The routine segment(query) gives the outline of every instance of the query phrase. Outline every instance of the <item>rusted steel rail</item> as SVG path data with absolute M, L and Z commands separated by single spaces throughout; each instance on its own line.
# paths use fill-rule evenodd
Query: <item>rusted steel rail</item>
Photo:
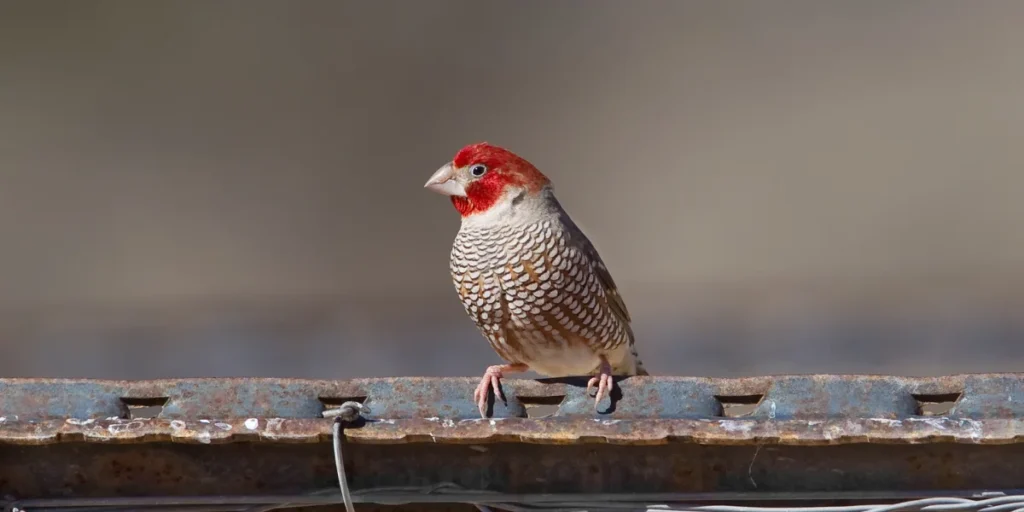
M 353 399 L 371 408 L 358 425 L 345 430 L 346 469 L 352 489 L 450 483 L 469 490 L 518 493 L 756 493 L 766 498 L 778 492 L 943 492 L 1024 487 L 1024 374 L 980 374 L 927 378 L 819 375 L 718 379 L 674 377 L 621 378 L 611 396 L 596 411 L 582 379 L 508 380 L 502 384 L 508 403 L 493 403 L 492 418 L 481 419 L 471 397 L 476 378 L 408 378 L 325 381 L 285 379 L 203 379 L 135 381 L 0 379 L 0 495 L 22 499 L 127 496 L 197 496 L 305 494 L 337 485 L 330 443 L 332 421 L 321 418 L 324 410 Z M 547 408 L 548 417 L 535 417 L 535 411 Z

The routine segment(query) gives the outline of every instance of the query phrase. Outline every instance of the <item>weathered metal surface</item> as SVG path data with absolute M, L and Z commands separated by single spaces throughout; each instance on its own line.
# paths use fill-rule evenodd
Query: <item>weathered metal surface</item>
M 883 418 L 842 420 L 801 420 L 769 421 L 735 419 L 693 420 L 535 419 L 506 418 L 491 420 L 454 420 L 439 418 L 394 420 L 388 419 L 368 420 L 360 428 L 346 430 L 350 442 L 386 444 L 423 442 L 455 444 L 509 442 L 548 444 L 604 443 L 628 445 L 663 444 L 674 442 L 744 445 L 765 444 L 806 445 L 810 446 L 858 443 L 894 444 L 912 444 L 945 442 L 996 445 L 1024 443 L 1024 420 L 972 420 L 935 417 L 894 420 Z M 178 443 L 207 444 L 249 441 L 289 443 L 315 443 L 330 439 L 332 423 L 328 420 L 265 418 L 203 420 L 125 419 L 17 421 L 0 423 L 0 443 L 25 444 L 44 444 L 78 442 L 106 442 L 129 443 L 168 441 Z
M 993 446 L 944 443 L 889 446 L 868 444 L 811 447 L 801 446 L 722 446 L 676 443 L 660 446 L 622 446 L 602 444 L 553 446 L 513 443 L 474 445 L 418 443 L 410 444 L 345 444 L 345 468 L 353 491 L 384 487 L 428 487 L 448 482 L 469 490 L 509 493 L 661 493 L 901 491 L 939 491 L 1017 488 L 1024 473 L 1024 444 Z M 230 443 L 207 446 L 158 442 L 134 445 L 87 443 L 66 443 L 42 446 L 0 445 L 0 494 L 22 499 L 76 497 L 206 496 L 303 494 L 338 488 L 330 443 L 306 444 Z
M 320 418 L 323 410 L 346 400 L 363 401 L 372 408 L 361 428 L 349 430 L 348 437 L 356 443 L 492 443 L 496 442 L 654 444 L 682 441 L 709 444 L 782 444 L 907 443 L 950 442 L 980 444 L 1024 443 L 1024 374 L 983 374 L 925 378 L 815 375 L 720 379 L 673 377 L 637 377 L 618 379 L 615 391 L 596 410 L 585 390 L 585 379 L 507 380 L 502 385 L 508 403 L 494 402 L 492 419 L 480 419 L 471 397 L 477 378 L 410 378 L 321 381 L 290 379 L 194 379 L 139 381 L 0 379 L 0 443 L 41 444 L 64 442 L 158 442 L 214 443 L 250 441 L 287 442 L 319 442 L 330 437 L 330 421 Z M 955 399 L 950 410 L 939 416 L 924 416 L 919 409 L 924 402 Z M 738 418 L 725 416 L 723 402 L 757 402 L 750 414 Z M 164 404 L 155 418 L 132 418 L 131 404 Z M 529 405 L 550 404 L 557 406 L 551 418 L 527 418 Z

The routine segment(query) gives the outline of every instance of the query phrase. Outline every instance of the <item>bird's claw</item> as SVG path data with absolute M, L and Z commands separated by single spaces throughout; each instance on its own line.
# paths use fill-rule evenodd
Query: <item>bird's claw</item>
M 596 386 L 597 390 L 595 396 L 595 409 L 604 397 L 608 395 L 613 385 L 613 379 L 610 373 L 610 369 L 602 368 L 600 374 L 591 378 L 587 384 L 587 392 L 588 396 L 593 387 Z
M 474 392 L 474 400 L 477 404 L 482 418 L 487 418 L 487 401 L 490 389 L 494 390 L 496 400 L 500 400 L 504 403 L 507 403 L 501 389 L 500 382 L 502 375 L 500 368 L 496 367 L 489 367 L 485 372 L 478 386 Z

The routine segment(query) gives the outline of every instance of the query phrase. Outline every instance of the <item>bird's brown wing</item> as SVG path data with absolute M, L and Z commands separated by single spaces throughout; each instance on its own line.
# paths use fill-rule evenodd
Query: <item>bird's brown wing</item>
M 591 263 L 591 267 L 595 273 L 596 277 L 604 289 L 609 306 L 616 315 L 618 317 L 627 324 L 631 322 L 631 317 L 612 277 L 606 266 L 596 250 L 590 242 L 584 238 L 584 249 Z
M 636 375 L 650 375 L 640 359 L 635 346 L 635 337 L 631 327 L 631 317 L 623 299 L 609 271 L 594 246 L 578 227 L 576 226 L 572 237 L 577 240 L 577 246 L 586 256 L 590 264 L 591 270 L 604 291 L 605 305 L 622 327 L 626 337 L 625 341 L 631 352 L 636 364 L 635 369 Z
M 604 291 L 607 307 L 623 325 L 628 334 L 630 346 L 634 341 L 633 334 L 630 327 L 631 317 L 623 299 L 610 273 L 593 244 L 577 226 L 570 219 L 567 227 L 576 246 L 586 257 L 593 273 Z

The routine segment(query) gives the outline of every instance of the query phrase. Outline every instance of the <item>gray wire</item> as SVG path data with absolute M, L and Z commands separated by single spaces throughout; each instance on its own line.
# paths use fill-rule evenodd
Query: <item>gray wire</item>
M 489 493 L 442 493 L 438 495 L 424 494 L 420 491 L 404 499 L 379 500 L 373 493 L 365 493 L 365 499 L 352 500 L 362 502 L 416 503 L 433 502 L 438 503 L 451 502 L 471 503 L 484 512 L 493 507 L 514 512 L 544 511 L 549 512 L 620 510 L 646 510 L 652 512 L 892 512 L 896 511 L 913 512 L 936 512 L 941 506 L 960 505 L 958 509 L 980 512 L 1000 503 L 1013 507 L 1013 512 L 1024 512 L 1024 496 L 1018 496 L 979 501 L 975 501 L 958 498 L 931 498 L 884 505 L 863 505 L 832 507 L 771 507 L 749 506 L 685 506 L 654 505 L 649 502 L 552 501 L 542 500 L 532 503 L 501 502 L 502 496 L 482 496 Z M 275 499 L 251 496 L 247 497 L 222 497 L 218 503 L 198 504 L 196 499 L 111 499 L 87 501 L 81 500 L 66 500 L 67 505 L 62 506 L 49 499 L 44 503 L 27 500 L 21 505 L 30 505 L 30 512 L 41 512 L 45 510 L 68 512 L 75 510 L 83 512 L 93 512 L 123 510 L 137 510 L 148 506 L 164 512 L 174 511 L 203 512 L 224 512 L 255 509 L 241 507 L 247 503 L 252 504 L 262 499 Z M 318 498 L 295 496 L 284 497 L 269 507 L 261 507 L 256 510 L 272 510 L 284 507 L 335 503 L 336 496 L 323 495 Z M 26 508 L 10 508 L 6 509 L 26 511 Z M 233 501 L 237 506 L 226 505 Z M 38 504 L 46 508 L 34 508 Z M 489 502 L 496 497 L 495 503 Z M 544 498 L 555 498 L 549 495 Z
M 1007 496 L 978 501 L 963 498 L 945 497 L 928 498 L 884 505 L 865 505 L 810 507 L 771 507 L 726 505 L 686 506 L 653 505 L 639 502 L 596 502 L 553 502 L 549 504 L 534 504 L 488 503 L 487 505 L 515 512 L 532 512 L 536 511 L 555 512 L 614 510 L 646 510 L 652 512 L 935 512 L 943 510 L 972 511 L 980 512 L 988 507 L 1001 503 L 1014 506 L 1013 512 L 1024 511 L 1024 496 Z
M 1012 510 L 1022 504 L 1021 496 L 1001 496 L 986 499 L 981 501 L 966 500 L 969 502 L 964 504 L 942 505 L 931 506 L 928 510 L 935 511 L 955 511 L 976 509 L 976 505 L 981 504 L 987 512 L 995 512 L 991 509 Z
M 1012 512 L 1016 510 L 1020 507 L 1020 503 L 1005 503 L 1007 504 L 989 506 L 978 510 L 978 512 Z
M 333 424 L 333 449 L 337 474 L 341 496 L 347 512 L 354 512 L 354 508 L 345 473 L 342 455 L 341 444 L 341 422 L 336 420 Z
M 358 419 L 362 411 L 370 412 L 369 408 L 358 402 L 352 401 L 346 401 L 338 409 L 323 411 L 323 417 L 335 417 L 333 428 L 333 452 L 341 497 L 347 512 L 354 512 L 354 506 L 351 494 L 349 489 L 344 467 L 341 442 L 343 424 L 351 424 Z
M 722 505 L 686 505 L 685 501 L 844 499 L 875 500 L 892 500 L 911 497 L 914 493 L 814 493 L 667 493 L 623 495 L 598 493 L 565 495 L 549 494 L 508 494 L 492 491 L 465 489 L 453 483 L 443 483 L 432 486 L 420 487 L 403 486 L 362 489 L 350 492 L 345 507 L 354 502 L 383 504 L 456 503 L 474 504 L 481 512 L 497 509 L 515 512 L 558 512 L 644 510 L 652 512 L 1024 512 L 1024 492 L 1018 490 L 999 492 L 961 491 L 960 495 L 975 498 L 935 496 L 931 493 L 921 492 L 917 496 L 932 494 L 929 498 L 906 500 L 898 503 L 839 506 L 782 507 Z M 17 510 L 31 512 L 107 512 L 148 509 L 164 512 L 265 512 L 286 507 L 311 506 L 337 503 L 340 490 L 344 502 L 344 490 L 347 486 L 340 449 L 343 423 L 338 422 L 334 433 L 336 461 L 339 471 L 339 487 L 326 489 L 303 495 L 267 496 L 237 496 L 39 499 L 0 503 L 9 512 Z M 976 499 L 982 496 L 994 496 L 984 499 Z
M 1024 503 L 1024 496 L 1007 496 L 980 500 L 974 500 L 963 498 L 941 497 L 920 499 L 885 505 L 866 505 L 827 507 L 789 507 L 783 508 L 773 507 L 727 506 L 705 506 L 681 508 L 655 507 L 648 506 L 646 510 L 672 511 L 677 512 L 783 512 L 787 511 L 796 512 L 886 512 L 909 511 L 931 512 L 946 511 L 974 511 L 979 512 L 995 505 L 1011 502 L 1013 506 L 1020 508 Z
M 953 503 L 959 505 L 965 503 L 977 503 L 963 498 L 927 498 L 922 500 L 916 500 L 887 505 L 863 505 L 841 506 L 811 507 L 795 507 L 791 510 L 799 510 L 803 512 L 894 512 L 906 510 L 922 510 L 923 506 L 931 504 L 948 504 Z M 760 512 L 764 510 L 770 510 L 778 512 L 792 509 L 784 508 L 737 506 L 712 505 L 670 510 L 689 510 L 705 512 Z
M 550 495 L 509 495 L 495 492 L 463 490 L 453 483 L 426 487 L 400 487 L 365 489 L 352 492 L 352 501 L 386 504 L 421 503 L 471 503 L 484 508 L 490 507 L 516 511 L 539 510 L 639 510 L 683 512 L 892 512 L 902 511 L 937 512 L 952 509 L 979 512 L 996 509 L 1001 510 L 1024 511 L 1024 495 L 994 497 L 983 500 L 948 497 L 938 497 L 904 501 L 896 504 L 811 507 L 775 507 L 720 505 L 699 506 L 651 504 L 660 501 L 673 501 L 671 496 L 645 495 L 647 501 L 616 501 L 612 499 L 600 500 L 595 496 L 593 500 L 568 500 L 566 496 Z M 71 499 L 45 500 L 26 500 L 22 502 L 9 502 L 7 510 L 25 510 L 27 505 L 32 512 L 47 510 L 98 512 L 104 510 L 138 509 L 142 507 L 158 507 L 165 512 L 171 506 L 174 510 L 205 511 L 239 510 L 242 506 L 261 504 L 260 510 L 270 510 L 282 507 L 336 503 L 337 489 L 301 496 L 247 496 Z M 688 496 L 683 494 L 675 496 L 675 500 Z M 623 495 L 613 497 L 622 500 Z
M 937 512 L 954 507 L 958 510 L 980 512 L 998 507 L 1002 510 L 1024 510 L 1024 495 L 994 497 L 983 500 L 949 497 L 937 497 L 905 501 L 896 504 L 811 507 L 782 507 L 719 505 L 691 506 L 680 504 L 674 506 L 655 504 L 685 499 L 690 495 L 635 495 L 636 501 L 626 501 L 624 495 L 575 495 L 573 499 L 563 495 L 540 494 L 530 495 L 463 490 L 453 483 L 426 487 L 398 487 L 365 489 L 352 492 L 352 502 L 388 504 L 419 503 L 472 503 L 484 506 L 512 510 L 545 510 L 578 509 L 601 510 L 644 509 L 655 511 L 742 512 L 887 512 L 906 511 Z M 10 502 L 8 507 L 30 508 L 32 512 L 48 509 L 68 512 L 73 509 L 91 511 L 147 507 L 175 507 L 179 510 L 236 510 L 246 505 L 259 505 L 272 508 L 336 503 L 338 490 L 333 489 L 302 496 L 232 496 L 132 498 L 48 499 Z M 766 493 L 761 499 L 770 499 L 772 493 Z

